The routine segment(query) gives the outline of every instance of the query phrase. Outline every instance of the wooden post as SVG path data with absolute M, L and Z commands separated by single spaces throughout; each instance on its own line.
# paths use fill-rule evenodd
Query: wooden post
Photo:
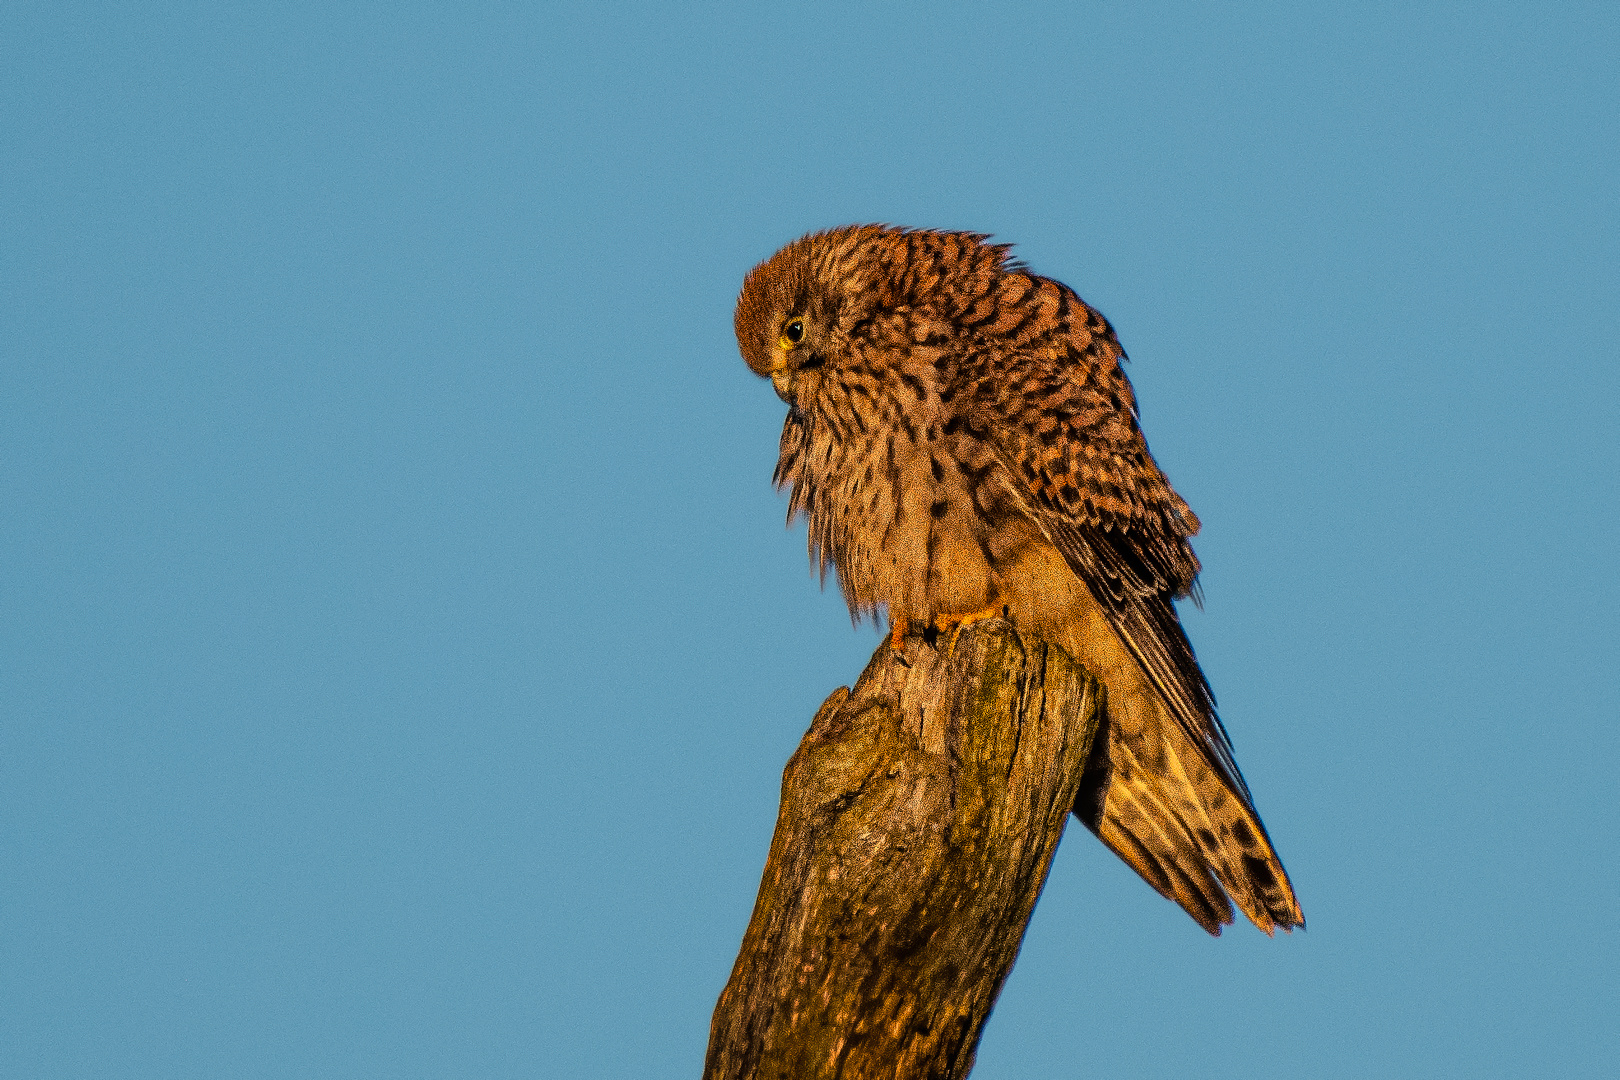
M 713 1015 L 705 1080 L 966 1078 L 984 1025 L 1014 960 L 1072 806 L 1100 715 L 1098 684 L 1054 645 L 1020 636 L 1000 619 L 969 625 L 955 643 L 912 636 L 899 653 L 881 645 L 852 691 L 840 687 L 823 704 L 784 773 L 780 812 L 754 911 L 736 965 Z

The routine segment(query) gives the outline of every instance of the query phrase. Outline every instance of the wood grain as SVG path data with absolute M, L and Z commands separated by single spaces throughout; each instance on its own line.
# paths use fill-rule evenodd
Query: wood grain
M 852 691 L 840 687 L 823 704 L 784 773 L 780 811 L 755 908 L 733 972 L 714 1013 L 704 1078 L 956 1078 L 968 1076 L 981 1031 L 1015 959 L 1075 798 L 1100 711 L 1098 683 L 1054 645 L 1021 636 L 1003 619 L 968 626 L 955 643 L 910 636 L 899 652 L 881 645 Z

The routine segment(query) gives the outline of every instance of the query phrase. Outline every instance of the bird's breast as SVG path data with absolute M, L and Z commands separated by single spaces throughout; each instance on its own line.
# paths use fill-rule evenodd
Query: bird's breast
M 811 436 L 798 463 L 811 496 L 806 502 L 811 543 L 835 568 L 847 599 L 858 614 L 879 608 L 918 620 L 984 608 L 993 594 L 993 567 L 999 547 L 1009 547 L 1006 531 L 996 529 L 997 521 L 1013 513 L 998 458 L 983 435 L 951 410 L 925 372 L 831 372 L 811 405 Z

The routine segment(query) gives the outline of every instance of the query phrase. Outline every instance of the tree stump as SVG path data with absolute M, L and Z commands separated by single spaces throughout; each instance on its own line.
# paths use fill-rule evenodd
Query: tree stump
M 1014 961 L 1074 801 L 1100 714 L 1100 685 L 1056 646 L 1020 635 L 998 618 L 971 625 L 954 641 L 911 636 L 898 653 L 882 644 L 853 689 L 839 688 L 825 701 L 785 770 L 779 815 L 757 901 L 735 968 L 714 1012 L 705 1080 L 753 1078 L 966 1078 L 986 1019 Z

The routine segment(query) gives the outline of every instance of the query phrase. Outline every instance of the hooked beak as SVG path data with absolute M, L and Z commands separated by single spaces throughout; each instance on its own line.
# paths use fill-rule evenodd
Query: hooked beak
M 801 373 L 822 367 L 825 362 L 825 357 L 816 353 L 810 353 L 801 357 L 796 365 L 790 364 L 786 356 L 781 356 L 769 371 L 769 377 L 778 396 L 785 402 L 791 405 L 795 403 L 792 394 L 795 381 Z
M 773 367 L 768 375 L 778 397 L 788 404 L 792 404 L 791 389 L 793 373 L 785 362 Z

